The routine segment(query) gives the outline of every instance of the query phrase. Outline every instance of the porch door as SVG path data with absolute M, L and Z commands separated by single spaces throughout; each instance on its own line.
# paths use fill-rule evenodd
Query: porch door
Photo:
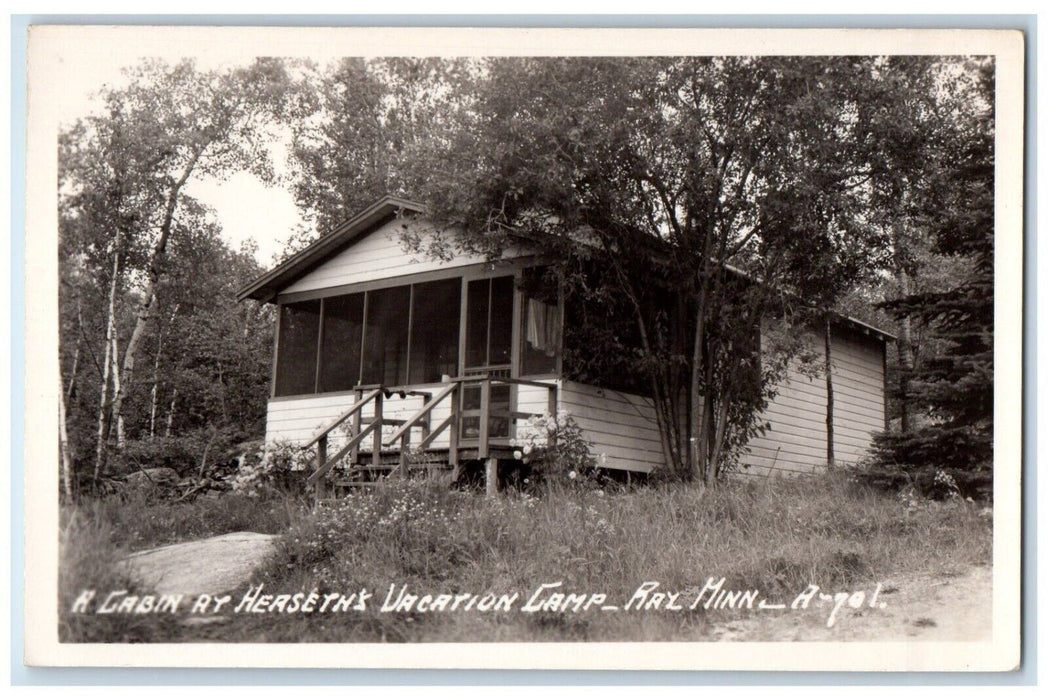
M 463 371 L 465 376 L 486 374 L 494 376 L 510 377 L 512 370 L 512 341 L 514 322 L 514 277 L 510 276 L 470 280 L 467 285 L 465 344 Z M 490 399 L 489 438 L 509 437 L 510 422 L 508 413 L 511 409 L 512 393 L 510 385 L 492 385 Z M 461 437 L 465 440 L 477 439 L 480 432 L 481 387 L 466 385 L 462 395 L 463 415 Z

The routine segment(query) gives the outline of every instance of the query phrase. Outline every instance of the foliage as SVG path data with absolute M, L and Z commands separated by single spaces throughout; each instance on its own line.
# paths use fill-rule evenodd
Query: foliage
M 993 415 L 994 240 L 993 65 L 983 64 L 974 104 L 983 108 L 976 121 L 960 123 L 936 185 L 937 194 L 924 215 L 939 254 L 962 260 L 966 274 L 945 289 L 914 293 L 886 305 L 896 316 L 918 318 L 940 339 L 934 353 L 912 372 L 910 379 L 913 403 L 927 412 L 929 419 L 911 430 L 883 437 L 878 443 L 879 469 L 907 472 L 925 483 L 935 484 L 933 474 L 943 471 L 974 489 L 988 488 L 992 463 Z
M 297 106 L 283 62 L 263 58 L 250 65 L 222 71 L 201 71 L 190 62 L 145 61 L 127 70 L 122 81 L 99 92 L 100 110 L 62 128 L 59 138 L 59 216 L 62 277 L 60 342 L 63 383 L 67 393 L 68 449 L 79 472 L 103 473 L 112 446 L 214 426 L 223 431 L 236 423 L 248 431 L 258 430 L 268 368 L 270 312 L 235 303 L 234 289 L 260 272 L 250 251 L 233 252 L 222 241 L 212 213 L 186 192 L 195 181 L 247 170 L 267 181 L 274 179 L 267 148 L 279 130 L 279 118 L 293 114 Z
M 329 231 L 385 194 L 397 194 L 411 198 L 420 192 L 427 178 L 436 176 L 442 151 L 447 148 L 452 115 L 460 115 L 460 103 L 469 100 L 469 61 L 431 58 L 391 57 L 371 59 L 345 58 L 322 69 L 314 69 L 303 78 L 303 92 L 311 96 L 313 110 L 309 117 L 294 124 L 291 163 L 294 168 L 293 189 L 296 201 L 321 232 Z M 305 240 L 291 240 L 287 248 L 290 253 Z
M 869 215 L 873 202 L 893 183 L 919 180 L 914 159 L 906 165 L 885 158 L 881 125 L 896 106 L 917 96 L 929 99 L 928 84 L 910 77 L 932 70 L 933 59 L 915 59 L 909 73 L 880 58 L 494 59 L 488 62 L 469 112 L 472 117 L 446 155 L 446 166 L 425 193 L 432 215 L 450 230 L 464 231 L 461 246 L 493 256 L 520 240 L 593 296 L 609 299 L 635 324 L 636 358 L 656 405 L 666 462 L 674 469 L 711 482 L 722 473 L 732 449 L 753 427 L 763 393 L 740 391 L 753 374 L 752 352 L 740 352 L 738 345 L 762 319 L 785 314 L 799 326 L 806 314 L 818 321 L 850 287 L 871 273 L 882 260 L 889 239 L 882 222 Z M 576 270 L 587 266 L 597 274 L 581 275 Z
M 142 469 L 161 468 L 173 468 L 181 477 L 202 476 L 222 478 L 236 471 L 238 464 L 252 448 L 252 441 L 245 442 L 243 433 L 233 429 L 220 430 L 201 428 L 187 431 L 175 436 L 130 440 L 122 448 L 115 450 L 111 457 L 111 471 L 113 475 L 125 475 Z
M 274 493 L 293 494 L 302 495 L 305 491 L 305 480 L 316 463 L 316 453 L 314 449 L 304 450 L 299 446 L 287 441 L 280 440 L 261 446 L 255 453 L 247 455 L 241 464 L 232 482 L 234 491 L 253 498 L 272 497 Z
M 530 468 L 531 478 L 539 482 L 556 483 L 571 482 L 575 484 L 595 482 L 597 471 L 606 459 L 605 455 L 594 456 L 591 452 L 591 445 L 575 420 L 567 411 L 561 410 L 553 415 L 546 413 L 528 418 L 518 429 L 518 436 L 511 442 L 515 448 L 514 456 Z

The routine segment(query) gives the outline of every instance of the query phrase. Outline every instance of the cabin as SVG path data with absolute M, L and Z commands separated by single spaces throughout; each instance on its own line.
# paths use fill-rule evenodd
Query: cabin
M 240 290 L 237 297 L 277 305 L 272 387 L 267 410 L 266 441 L 288 441 L 316 451 L 316 466 L 308 481 L 322 491 L 336 465 L 350 465 L 343 483 L 421 467 L 460 470 L 466 463 L 483 465 L 488 491 L 497 489 L 500 466 L 512 462 L 518 429 L 529 416 L 565 410 L 576 420 L 605 469 L 620 476 L 645 475 L 663 464 L 661 446 L 652 400 L 626 382 L 585 383 L 571 380 L 562 346 L 566 318 L 564 297 L 530 296 L 521 282 L 534 264 L 523 245 L 494 263 L 479 256 L 457 255 L 445 260 L 413 253 L 404 245 L 405 235 L 428 236 L 423 206 L 388 195 Z M 859 460 L 870 447 L 873 435 L 886 429 L 885 346 L 891 335 L 842 315 L 834 321 L 831 338 L 833 449 L 838 463 Z M 741 473 L 755 477 L 776 473 L 808 473 L 827 464 L 827 381 L 790 371 L 764 416 L 770 428 L 746 447 Z

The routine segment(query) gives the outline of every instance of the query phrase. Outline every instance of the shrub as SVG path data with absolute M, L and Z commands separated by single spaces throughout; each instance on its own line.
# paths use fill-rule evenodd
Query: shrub
M 158 437 L 153 439 L 129 440 L 123 448 L 112 453 L 108 465 L 113 474 L 122 475 L 150 468 L 172 468 L 184 477 L 200 472 L 202 462 L 205 470 L 227 472 L 232 470 L 244 449 L 242 433 L 231 429 L 197 430 L 174 437 Z
M 235 492 L 251 497 L 258 497 L 272 493 L 301 494 L 305 491 L 307 477 L 316 461 L 316 453 L 314 449 L 304 450 L 289 441 L 278 441 L 264 445 L 245 457 L 232 480 L 232 487 Z
M 604 454 L 596 459 L 591 452 L 591 444 L 585 438 L 582 430 L 571 415 L 562 410 L 553 415 L 547 413 L 529 418 L 521 428 L 513 443 L 516 448 L 513 456 L 529 467 L 532 475 L 538 482 L 555 483 L 572 483 L 578 485 L 596 485 L 599 466 L 604 460 Z
M 992 469 L 989 465 L 974 466 L 962 460 L 953 461 L 950 454 L 936 453 L 921 439 L 892 434 L 878 436 L 875 441 L 875 453 L 873 458 L 856 465 L 854 472 L 857 479 L 878 488 L 891 491 L 914 490 L 922 496 L 939 500 L 957 495 L 964 497 L 988 499 L 992 497 Z

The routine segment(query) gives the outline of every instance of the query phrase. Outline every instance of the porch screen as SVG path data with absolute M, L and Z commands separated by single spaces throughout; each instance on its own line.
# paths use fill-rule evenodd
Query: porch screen
M 530 375 L 552 373 L 556 371 L 556 360 L 561 344 L 561 324 L 558 306 L 554 303 L 547 303 L 539 299 L 525 296 L 523 307 L 522 320 L 521 375 Z
M 439 382 L 442 375 L 455 376 L 458 372 L 459 321 L 460 310 L 461 279 L 455 278 L 414 285 L 409 365 L 410 383 Z
M 282 396 L 313 393 L 316 379 L 317 348 L 320 316 L 320 300 L 311 300 L 301 302 L 281 305 L 275 389 L 275 396 Z
M 325 298 L 323 310 L 324 319 L 322 335 L 318 392 L 349 390 L 357 384 L 360 375 L 361 341 L 364 319 L 364 293 Z
M 408 347 L 408 324 L 411 290 L 410 285 L 377 290 L 368 292 L 364 346 L 364 355 L 362 383 L 395 386 L 407 383 Z
M 467 313 L 466 368 L 476 368 L 509 365 L 511 360 L 514 280 L 512 276 L 470 281 L 468 286 Z

